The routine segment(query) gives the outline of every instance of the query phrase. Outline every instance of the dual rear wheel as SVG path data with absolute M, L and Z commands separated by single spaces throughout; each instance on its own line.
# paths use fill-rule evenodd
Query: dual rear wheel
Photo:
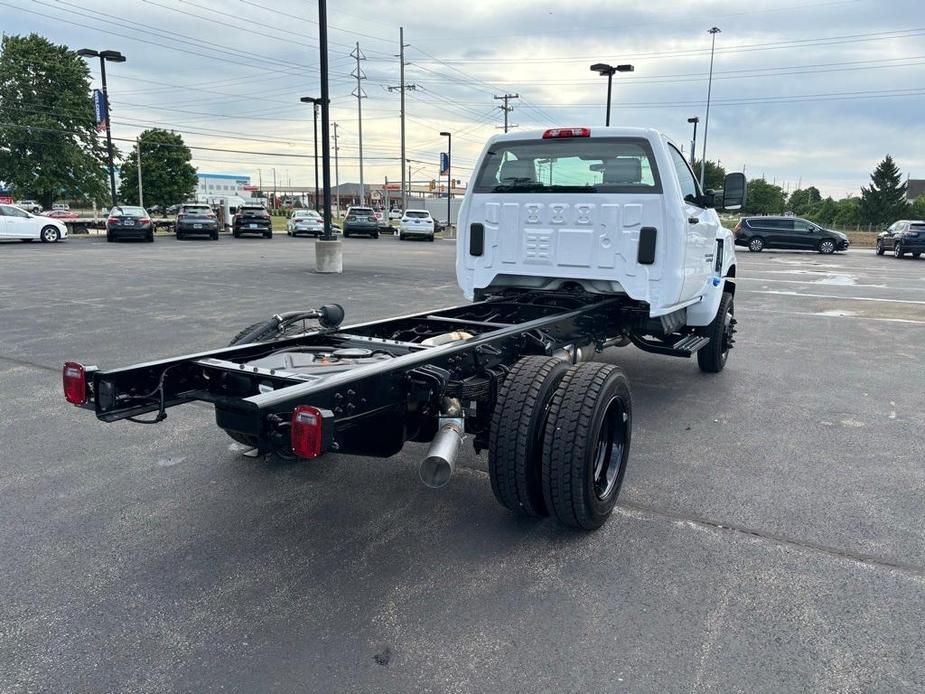
M 630 447 L 632 420 L 631 396 L 626 376 L 620 367 L 592 362 L 571 366 L 561 360 L 545 357 L 527 357 L 516 363 L 500 389 L 493 414 L 489 442 L 489 470 L 493 492 L 501 504 L 515 513 L 536 517 L 552 515 L 567 526 L 588 530 L 600 527 L 610 515 L 616 503 L 625 473 Z

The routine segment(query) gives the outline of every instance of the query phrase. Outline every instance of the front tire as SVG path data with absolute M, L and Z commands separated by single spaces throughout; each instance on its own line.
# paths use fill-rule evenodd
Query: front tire
M 59 229 L 53 226 L 47 226 L 42 229 L 40 236 L 42 242 L 50 243 L 57 242 L 60 238 L 60 233 Z
M 622 369 L 613 365 L 589 362 L 570 368 L 560 383 L 552 399 L 543 438 L 542 479 L 545 506 L 562 523 L 568 526 L 588 530 L 596 529 L 606 521 L 615 506 L 623 481 L 629 454 L 632 424 L 632 404 L 628 381 Z
M 823 239 L 819 244 L 818 249 L 819 253 L 826 255 L 834 253 L 836 249 L 835 242 L 828 239 Z
M 530 356 L 519 360 L 505 379 L 499 391 L 492 415 L 489 439 L 489 474 L 493 493 L 499 502 L 512 512 L 534 517 L 547 516 L 548 512 L 544 501 L 541 477 L 543 436 L 550 400 L 569 367 L 567 363 L 559 359 L 539 356 Z
M 763 239 L 759 237 L 757 237 L 750 240 L 748 246 L 750 252 L 761 252 L 765 246 Z
M 878 240 L 876 244 L 876 255 L 884 255 L 885 250 L 884 248 L 881 240 Z
M 895 257 L 901 259 L 905 253 L 902 249 L 901 243 L 895 243 L 893 253 Z
M 713 320 L 706 328 L 704 335 L 710 338 L 710 342 L 699 350 L 697 354 L 699 368 L 706 373 L 720 373 L 724 368 L 728 357 L 728 353 L 734 341 L 733 336 L 735 332 L 734 303 L 733 295 L 728 292 L 724 292 L 716 315 Z

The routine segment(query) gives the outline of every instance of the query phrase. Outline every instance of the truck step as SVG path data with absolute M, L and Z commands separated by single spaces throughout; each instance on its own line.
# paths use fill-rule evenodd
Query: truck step
M 696 335 L 689 335 L 684 337 L 674 344 L 672 348 L 677 351 L 691 355 L 695 353 L 700 349 L 706 346 L 710 341 L 708 337 Z

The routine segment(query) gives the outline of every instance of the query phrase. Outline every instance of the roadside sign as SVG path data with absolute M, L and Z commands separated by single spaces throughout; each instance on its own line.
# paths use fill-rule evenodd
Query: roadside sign
M 382 195 L 380 191 L 376 190 L 372 190 L 370 194 L 370 196 L 371 200 L 376 201 L 381 201 L 382 197 Z
M 108 116 L 105 99 L 102 91 L 98 89 L 93 89 L 93 98 L 95 118 L 98 130 L 100 131 L 105 130 Z

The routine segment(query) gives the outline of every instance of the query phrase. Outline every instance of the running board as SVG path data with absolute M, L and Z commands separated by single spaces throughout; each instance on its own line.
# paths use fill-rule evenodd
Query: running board
M 644 351 L 664 355 L 688 358 L 702 348 L 709 344 L 710 338 L 694 334 L 690 334 L 682 337 L 672 345 L 646 339 L 636 335 L 631 335 L 630 339 L 633 344 Z

